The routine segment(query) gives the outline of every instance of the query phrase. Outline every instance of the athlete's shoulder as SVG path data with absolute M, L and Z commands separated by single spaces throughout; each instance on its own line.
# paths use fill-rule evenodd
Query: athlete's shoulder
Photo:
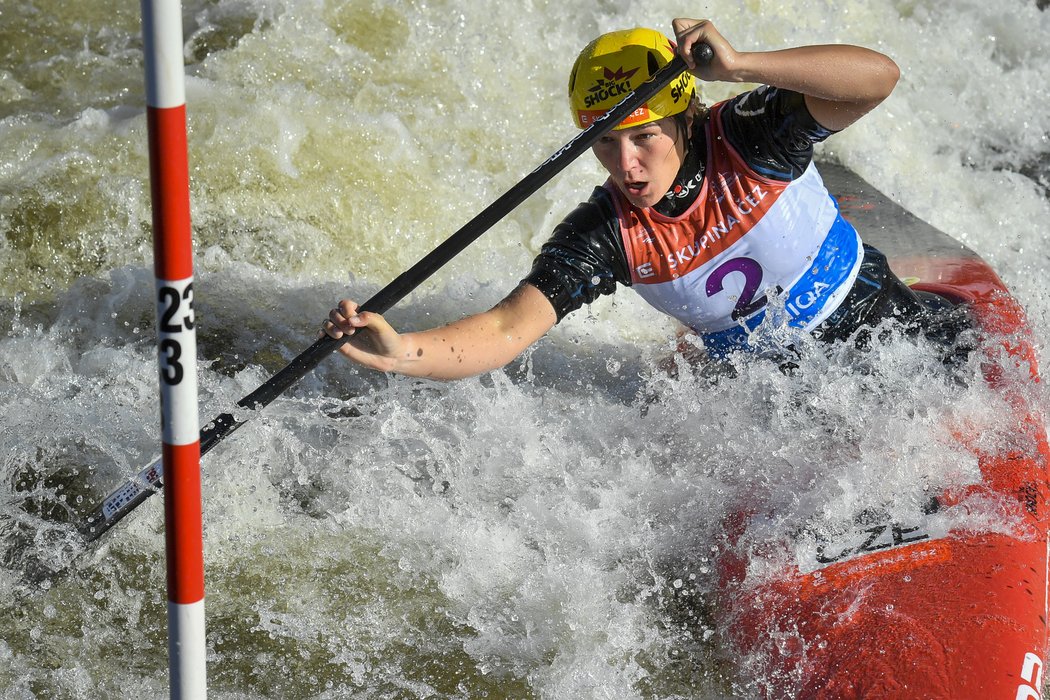
M 788 121 L 795 121 L 807 128 L 817 140 L 821 140 L 835 133 L 819 124 L 812 116 L 806 104 L 804 95 L 797 91 L 779 88 L 767 85 L 762 85 L 724 101 L 727 108 L 723 110 L 723 119 L 728 120 L 765 120 L 777 123 Z
M 595 187 L 588 199 L 572 210 L 555 229 L 555 236 L 560 229 L 578 232 L 592 232 L 606 229 L 617 219 L 611 193 L 603 186 Z
M 559 223 L 536 257 L 531 271 L 524 281 L 538 288 L 554 306 L 559 321 L 567 314 L 602 295 L 613 293 L 617 283 L 630 284 L 625 252 L 619 230 L 619 225 L 609 193 L 600 187 L 594 190 L 588 200 L 580 204 Z
M 805 96 L 795 91 L 766 86 L 761 86 L 732 98 L 721 104 L 718 112 L 719 124 L 728 141 L 743 157 L 750 167 L 768 177 L 784 180 L 791 180 L 801 176 L 812 160 L 814 144 L 823 141 L 834 133 L 818 123 L 811 115 L 805 103 Z

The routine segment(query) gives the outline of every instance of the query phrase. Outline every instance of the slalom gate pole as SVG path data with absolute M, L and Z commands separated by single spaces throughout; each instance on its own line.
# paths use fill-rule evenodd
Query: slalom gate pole
M 161 407 L 167 577 L 170 696 L 173 700 L 204 699 L 206 695 L 204 588 L 200 452 L 193 294 L 193 265 L 189 194 L 181 0 L 141 0 L 145 59 L 147 110 L 156 289 L 158 354 Z

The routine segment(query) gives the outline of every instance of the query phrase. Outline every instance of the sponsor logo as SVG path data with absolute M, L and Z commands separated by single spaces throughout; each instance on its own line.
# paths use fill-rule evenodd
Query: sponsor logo
M 829 284 L 818 281 L 814 283 L 813 288 L 805 291 L 788 301 L 785 306 L 792 316 L 797 318 L 802 315 L 802 311 L 806 310 L 818 302 L 831 287 Z
M 673 101 L 676 105 L 682 99 L 687 97 L 686 93 L 686 89 L 688 77 L 688 73 L 683 73 L 672 86 L 670 93 Z
M 667 257 L 668 264 L 673 269 L 692 260 L 708 249 L 711 245 L 727 236 L 742 220 L 731 214 L 727 214 L 723 220 L 715 225 L 708 228 L 701 237 L 697 239 L 691 244 L 680 249 Z M 749 215 L 769 193 L 756 184 L 749 193 L 734 201 L 736 212 L 743 216 Z
M 604 78 L 599 78 L 595 84 L 588 89 L 588 93 L 585 97 L 584 103 L 587 108 L 591 108 L 612 98 L 621 96 L 631 92 L 630 78 L 637 72 L 637 68 L 625 71 L 621 66 L 614 71 L 604 68 Z
M 602 119 L 612 111 L 602 110 L 578 110 L 577 112 L 581 126 L 586 129 Z M 650 112 L 647 105 L 642 105 L 622 120 L 620 124 L 625 126 L 649 120 Z
M 671 200 L 674 199 L 682 199 L 690 196 L 693 191 L 702 183 L 704 176 L 704 171 L 702 170 L 692 178 L 683 184 L 677 184 L 665 195 L 665 199 Z

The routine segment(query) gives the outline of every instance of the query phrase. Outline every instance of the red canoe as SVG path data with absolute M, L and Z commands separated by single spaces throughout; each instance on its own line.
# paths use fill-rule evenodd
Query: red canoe
M 723 600 L 721 624 L 761 697 L 803 699 L 1041 700 L 1047 643 L 1047 567 L 1048 447 L 1041 415 L 1027 406 L 1023 391 L 1016 390 L 1016 372 L 1002 372 L 1003 359 L 1024 366 L 1032 381 L 1039 381 L 1022 309 L 987 263 L 966 247 L 911 215 L 847 169 L 829 163 L 820 167 L 826 183 L 864 239 L 886 252 L 897 275 L 915 280 L 912 288 L 933 292 L 954 302 L 970 304 L 981 336 L 985 380 L 1005 395 L 1016 414 L 1016 431 L 1007 447 L 983 448 L 977 437 L 959 432 L 959 440 L 978 457 L 983 482 L 936 498 L 910 522 L 857 518 L 851 529 L 816 548 L 808 561 L 797 555 L 788 570 L 755 583 L 746 577 L 746 562 L 727 554 L 721 565 Z M 1011 524 L 993 531 L 946 530 L 931 517 L 939 510 L 969 501 L 996 504 L 1000 520 Z M 747 516 L 734 525 L 740 533 L 748 527 Z

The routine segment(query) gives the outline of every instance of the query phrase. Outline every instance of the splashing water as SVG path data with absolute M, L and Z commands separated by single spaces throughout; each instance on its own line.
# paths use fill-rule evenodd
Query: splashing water
M 755 576 L 778 563 L 762 546 L 872 507 L 912 508 L 940 489 L 977 480 L 977 464 L 953 442 L 950 426 L 962 415 L 992 440 L 1009 433 L 999 399 L 981 381 L 956 382 L 938 372 L 932 350 L 892 339 L 866 355 L 805 353 L 794 373 L 765 360 L 737 366 L 733 381 L 682 372 L 674 380 L 654 368 L 674 347 L 672 326 L 625 291 L 572 316 L 507 370 L 450 385 L 374 375 L 333 358 L 203 459 L 210 694 L 218 698 L 717 698 L 738 696 L 750 686 L 713 624 L 716 556 L 726 545 L 722 521 L 742 506 L 774 514 L 746 542 Z M 563 84 L 575 52 L 597 33 L 633 24 L 668 28 L 675 6 L 531 2 L 502 9 L 478 0 L 398 3 L 381 0 L 215 0 L 184 3 L 202 419 L 227 410 L 310 343 L 334 299 L 371 296 L 572 137 Z M 82 513 L 157 454 L 159 440 L 142 59 L 137 6 L 13 0 L 0 9 L 0 321 L 0 586 L 9 591 L 0 613 L 0 697 L 162 697 L 168 691 L 161 499 L 149 501 L 87 552 L 72 533 Z M 778 48 L 802 43 L 847 42 L 877 47 L 898 61 L 905 77 L 883 107 L 822 147 L 918 215 L 970 245 L 992 263 L 1029 312 L 1039 353 L 1050 321 L 1050 298 L 1045 289 L 1048 142 L 1046 12 L 1022 0 L 1002 4 L 804 0 L 787 8 L 754 1 L 705 9 L 738 48 Z M 519 280 L 553 225 L 603 179 L 594 160 L 584 156 L 388 315 L 397 328 L 423 328 L 494 304 Z M 709 85 L 708 102 L 730 95 L 733 86 Z

